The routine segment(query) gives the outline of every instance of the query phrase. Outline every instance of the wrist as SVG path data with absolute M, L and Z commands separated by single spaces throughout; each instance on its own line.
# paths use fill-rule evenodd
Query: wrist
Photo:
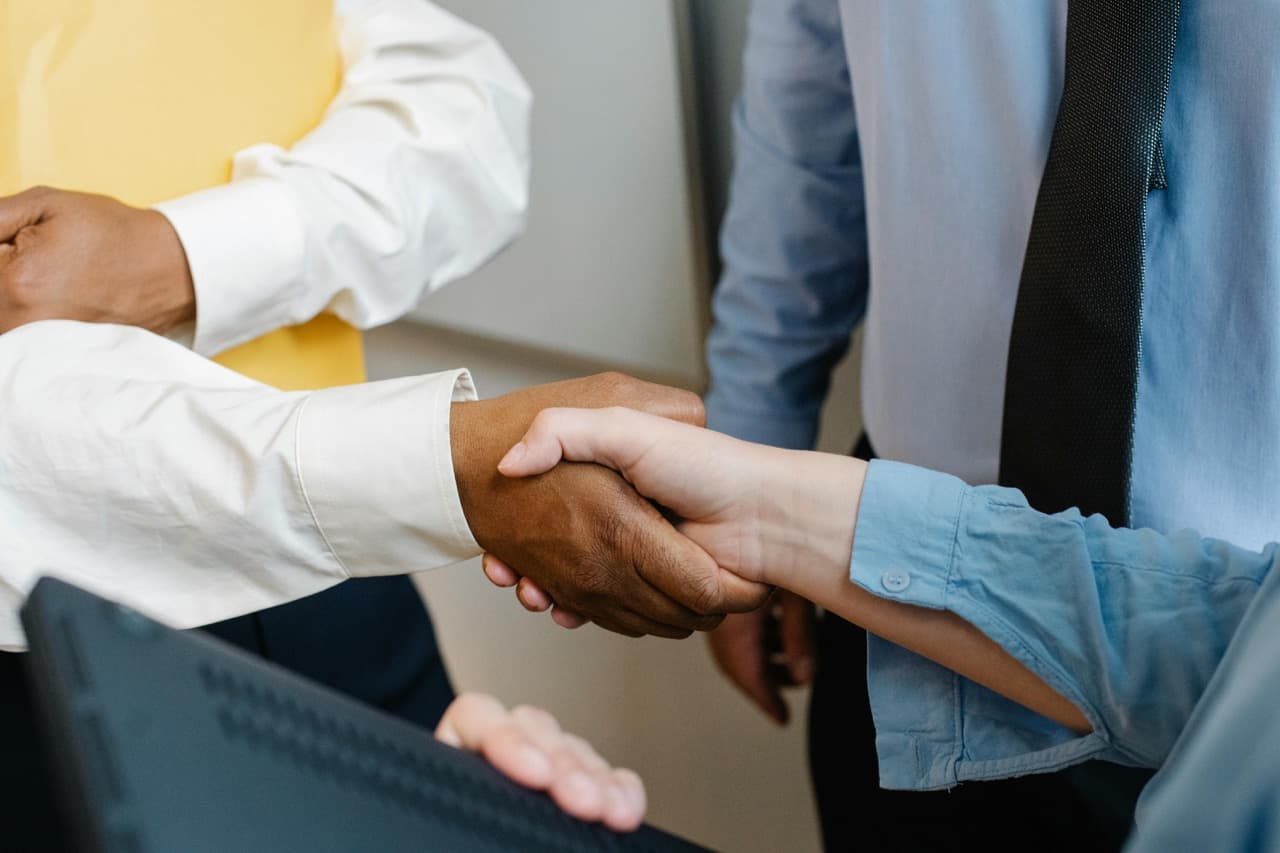
M 777 457 L 771 465 L 777 474 L 759 490 L 764 504 L 761 512 L 762 552 L 765 556 L 763 581 L 822 603 L 815 596 L 847 581 L 858 508 L 867 464 L 857 459 L 807 451 L 775 451 Z
M 152 209 L 138 210 L 144 224 L 147 249 L 145 256 L 151 258 L 154 266 L 151 277 L 155 289 L 151 297 L 152 303 L 148 308 L 152 330 L 163 333 L 196 319 L 196 293 L 186 253 L 175 229 L 164 215 Z
M 485 489 L 485 485 L 490 476 L 497 475 L 496 459 L 491 466 L 486 464 L 488 455 L 480 438 L 484 433 L 483 424 L 485 403 L 481 401 L 459 401 L 451 404 L 449 421 L 450 449 L 456 486 L 464 516 L 478 543 L 485 548 L 486 538 L 482 530 L 484 513 L 478 511 L 477 506 Z

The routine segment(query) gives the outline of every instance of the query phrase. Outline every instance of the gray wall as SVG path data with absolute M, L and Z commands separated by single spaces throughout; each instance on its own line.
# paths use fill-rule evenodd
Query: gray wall
M 627 640 L 590 627 L 571 633 L 556 629 L 548 620 L 523 613 L 509 592 L 490 587 L 474 561 L 418 577 L 435 614 L 443 649 L 458 688 L 491 690 L 509 702 L 533 702 L 553 709 L 569 727 L 589 737 L 608 757 L 639 769 L 650 785 L 653 820 L 715 848 L 728 851 L 816 851 L 819 843 L 805 767 L 803 724 L 808 692 L 793 691 L 795 722 L 780 732 L 720 677 L 700 641 Z M 483 395 L 599 370 L 608 364 L 527 347 L 514 348 L 489 337 L 405 322 L 373 332 L 367 338 L 371 375 L 378 378 L 470 365 Z M 718 227 L 732 163 L 729 115 L 739 83 L 747 0 L 679 0 L 689 4 L 694 51 L 692 64 L 700 117 L 700 148 L 708 237 Z M 858 430 L 856 358 L 849 359 L 836 374 L 819 445 L 835 452 L 846 452 Z M 672 305 L 673 322 L 688 320 L 683 306 Z M 620 169 L 626 166 L 626 151 L 618 151 Z M 571 0 L 586 5 L 599 0 Z
M 741 81 L 741 55 L 746 32 L 747 0 L 689 0 L 694 47 L 695 85 L 699 103 L 702 128 L 702 157 L 708 218 L 713 230 L 720 220 L 726 201 L 726 192 L 732 167 L 731 112 Z

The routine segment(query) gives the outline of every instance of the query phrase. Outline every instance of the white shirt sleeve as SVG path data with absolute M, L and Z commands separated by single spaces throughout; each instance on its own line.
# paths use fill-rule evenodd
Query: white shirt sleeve
M 49 320 L 0 335 L 0 572 L 0 650 L 23 648 L 17 609 L 40 575 L 50 574 L 136 607 L 178 627 L 202 625 L 287 602 L 355 576 L 402 573 L 450 564 L 480 553 L 462 513 L 452 469 L 449 436 L 450 402 L 475 396 L 466 370 L 311 392 L 279 392 L 205 360 L 180 345 L 136 328 Z
M 197 316 L 193 346 L 202 355 L 213 355 L 281 327 L 302 323 L 327 310 L 362 329 L 392 321 L 411 309 L 425 292 L 471 272 L 515 237 L 522 227 L 528 200 L 530 93 L 522 78 L 491 37 L 425 0 L 374 0 L 339 5 L 339 34 L 345 69 L 343 84 L 318 127 L 288 150 L 263 143 L 235 154 L 231 182 L 156 206 L 173 224 L 186 251 L 196 290 Z

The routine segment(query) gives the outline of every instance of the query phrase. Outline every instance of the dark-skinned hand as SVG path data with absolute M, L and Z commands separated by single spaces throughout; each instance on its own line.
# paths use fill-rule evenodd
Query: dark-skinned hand
M 195 318 L 195 295 L 187 258 L 176 233 L 166 218 L 154 210 L 135 208 L 104 196 L 37 187 L 0 200 L 0 333 L 37 320 L 60 319 L 135 325 L 161 334 Z
M 630 636 L 653 635 L 678 638 L 717 626 L 726 613 L 753 611 L 767 599 L 769 588 L 742 579 L 720 568 L 706 552 L 677 532 L 667 519 L 615 472 L 591 464 L 565 464 L 535 478 L 513 479 L 500 475 L 496 465 L 544 408 L 568 406 L 591 408 L 623 406 L 702 426 L 706 416 L 697 395 L 615 374 L 604 375 L 538 386 L 489 400 L 453 404 L 451 419 L 452 452 L 459 492 L 466 518 L 480 546 L 527 577 L 564 607 L 609 630 Z

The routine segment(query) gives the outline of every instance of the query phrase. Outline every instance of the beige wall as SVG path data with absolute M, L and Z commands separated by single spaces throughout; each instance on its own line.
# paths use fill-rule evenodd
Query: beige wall
M 568 727 L 588 737 L 612 760 L 639 769 L 650 787 L 652 821 L 717 849 L 733 851 L 812 851 L 819 848 L 804 760 L 802 723 L 781 731 L 767 722 L 718 676 L 700 639 L 679 642 L 652 639 L 629 640 L 589 627 L 570 633 L 520 609 L 510 592 L 489 586 L 475 561 L 418 577 L 437 623 L 441 644 L 458 688 L 492 691 L 510 703 L 529 702 L 551 708 Z M 373 332 L 368 339 L 370 366 L 375 379 L 464 365 L 470 367 L 485 397 L 523 386 L 594 372 L 605 367 L 525 350 L 517 351 L 457 333 L 404 323 Z M 836 382 L 823 433 L 824 445 L 843 452 L 856 434 L 856 385 L 851 364 L 846 364 Z M 796 692 L 793 708 L 801 722 L 806 695 Z

